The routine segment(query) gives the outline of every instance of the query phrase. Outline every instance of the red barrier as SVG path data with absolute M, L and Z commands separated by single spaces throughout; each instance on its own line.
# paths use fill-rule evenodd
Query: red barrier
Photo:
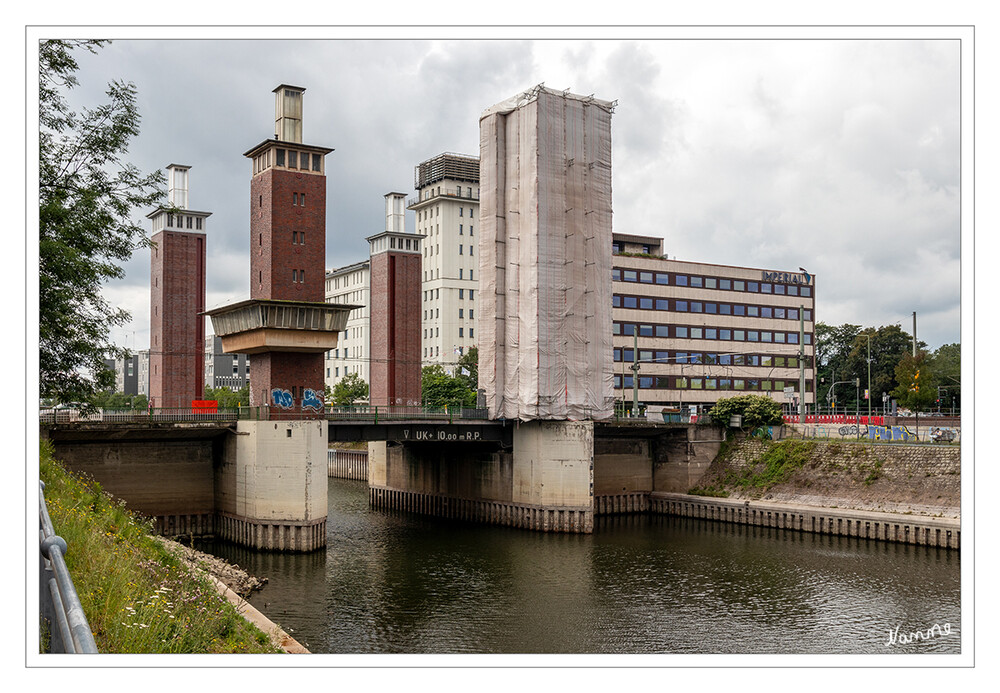
M 192 413 L 209 414 L 214 414 L 218 413 L 218 404 L 217 400 L 192 400 L 191 405 Z

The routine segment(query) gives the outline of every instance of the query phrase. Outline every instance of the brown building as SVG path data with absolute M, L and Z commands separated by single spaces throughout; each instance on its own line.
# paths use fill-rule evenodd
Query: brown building
M 188 210 L 188 166 L 169 164 L 168 169 L 168 207 L 155 210 L 148 215 L 152 222 L 149 396 L 151 407 L 190 408 L 193 400 L 200 400 L 203 395 L 203 349 L 205 334 L 204 316 L 206 289 L 206 219 L 211 213 Z
M 392 405 L 419 406 L 421 402 L 421 270 L 422 266 L 421 243 L 424 236 L 404 231 L 405 194 L 389 192 L 386 196 L 387 230 L 368 238 L 370 245 L 370 380 L 369 403 L 377 406 Z
M 267 405 L 284 411 L 323 410 L 324 352 L 337 346 L 337 333 L 343 329 L 351 306 L 334 306 L 325 303 L 325 226 L 326 196 L 325 157 L 333 149 L 302 143 L 303 88 L 280 84 L 275 90 L 275 134 L 243 154 L 252 161 L 250 232 L 250 300 L 211 311 L 215 333 L 222 338 L 224 352 L 253 354 L 253 368 L 250 374 L 250 404 Z

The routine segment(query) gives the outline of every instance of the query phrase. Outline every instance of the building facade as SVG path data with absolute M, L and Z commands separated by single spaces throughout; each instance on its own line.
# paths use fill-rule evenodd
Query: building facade
M 370 312 L 370 261 L 364 261 L 329 271 L 326 275 L 326 301 L 330 303 L 350 304 L 358 306 L 350 312 L 345 330 L 340 334 L 337 347 L 327 352 L 324 360 L 325 383 L 332 390 L 343 378 L 352 373 L 356 374 L 366 383 L 370 382 L 369 356 Z
M 202 399 L 204 376 L 203 346 L 205 335 L 205 309 L 206 233 L 207 219 L 211 213 L 188 210 L 188 166 L 169 164 L 168 169 L 168 207 L 156 209 L 148 215 L 152 223 L 149 399 L 152 407 L 183 408 L 190 407 L 192 401 Z
M 477 343 L 476 332 L 476 294 L 478 290 L 479 157 L 444 152 L 416 166 L 414 183 L 418 196 L 409 200 L 406 207 L 415 213 L 415 233 L 426 237 L 422 244 L 421 293 L 421 341 L 420 354 L 423 365 L 440 364 L 451 374 L 460 356 Z
M 223 388 L 236 392 L 248 385 L 250 370 L 250 356 L 246 354 L 226 353 L 223 350 L 221 337 L 212 335 L 205 338 L 205 385 L 214 389 Z
M 421 402 L 421 272 L 422 264 L 421 245 L 426 237 L 405 231 L 404 194 L 390 193 L 386 195 L 386 231 L 369 237 L 371 297 L 370 308 L 370 381 L 369 402 L 377 406 L 392 405 L 419 406 Z
M 663 257 L 661 240 L 649 237 L 614 234 L 612 279 L 614 384 L 616 396 L 628 408 L 634 399 L 634 384 L 638 384 L 638 402 L 653 407 L 702 411 L 724 397 L 747 393 L 766 394 L 794 412 L 800 397 L 800 363 L 805 368 L 805 403 L 815 404 L 815 277 L 803 271 L 786 272 L 672 260 Z M 638 379 L 633 379 L 636 358 Z

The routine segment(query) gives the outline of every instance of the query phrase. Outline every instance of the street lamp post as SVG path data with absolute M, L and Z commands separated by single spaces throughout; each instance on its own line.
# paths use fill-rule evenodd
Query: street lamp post
M 868 386 L 866 399 L 868 400 L 868 420 L 871 424 L 871 399 L 872 395 L 871 388 L 871 334 L 866 334 L 868 341 L 867 366 L 868 366 Z

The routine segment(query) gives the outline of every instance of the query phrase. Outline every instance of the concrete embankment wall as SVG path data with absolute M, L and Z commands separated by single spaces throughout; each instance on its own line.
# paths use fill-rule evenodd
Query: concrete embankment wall
M 363 450 L 341 449 L 328 449 L 328 477 L 333 478 L 368 481 L 368 449 Z
M 888 541 L 956 549 L 960 548 L 960 521 L 956 519 L 851 510 L 722 498 L 701 497 L 681 494 L 653 493 L 650 497 L 650 508 L 653 513 L 757 526 Z

